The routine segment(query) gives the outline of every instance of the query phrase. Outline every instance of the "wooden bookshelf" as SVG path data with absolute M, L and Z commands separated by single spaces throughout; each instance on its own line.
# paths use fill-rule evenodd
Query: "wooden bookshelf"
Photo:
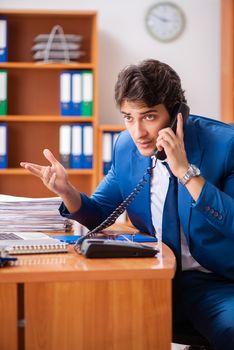
M 229 123 L 234 123 L 234 0 L 222 0 L 221 3 L 221 109 L 220 113 L 222 121 Z
M 80 190 L 90 195 L 96 187 L 97 181 L 97 145 L 98 105 L 97 86 L 98 77 L 97 54 L 97 15 L 95 11 L 45 11 L 23 10 L 0 10 L 0 15 L 7 18 L 8 32 L 8 62 L 0 63 L 0 68 L 8 71 L 8 116 L 0 116 L 0 121 L 8 124 L 8 169 L 0 171 L 0 193 L 22 196 L 37 197 L 45 197 L 53 195 L 40 181 L 19 166 L 20 161 L 28 161 L 41 164 L 48 164 L 42 153 L 44 148 L 49 148 L 59 160 L 59 129 L 62 124 L 69 123 L 92 123 L 94 132 L 94 146 L 93 169 L 68 169 L 68 175 L 72 183 Z M 88 70 L 93 71 L 94 85 L 93 115 L 89 117 L 71 117 L 60 116 L 60 71 Z M 78 62 L 68 63 L 37 63 L 33 61 L 31 49 L 33 45 L 33 39 L 39 34 L 49 34 L 54 26 L 60 24 L 66 34 L 75 34 L 83 36 L 81 50 L 85 52 Z

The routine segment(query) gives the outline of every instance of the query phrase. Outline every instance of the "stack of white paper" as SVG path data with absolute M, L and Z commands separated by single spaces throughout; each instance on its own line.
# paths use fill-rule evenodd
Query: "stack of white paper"
M 6 195 L 0 195 L 0 232 L 34 232 L 38 231 L 51 232 L 67 232 L 72 230 L 73 221 L 60 216 L 58 209 L 62 201 L 60 197 L 42 198 L 36 198 L 18 197 Z

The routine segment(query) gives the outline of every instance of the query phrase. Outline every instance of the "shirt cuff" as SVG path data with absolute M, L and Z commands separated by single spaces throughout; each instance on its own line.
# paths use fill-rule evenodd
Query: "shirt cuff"
M 85 201 L 85 197 L 87 197 L 82 193 L 80 193 L 81 197 L 81 207 L 75 212 L 74 213 L 70 213 L 68 209 L 66 207 L 64 203 L 65 202 L 62 202 L 59 208 L 60 215 L 69 219 L 76 220 L 77 220 L 81 217 L 84 216 L 86 211 L 83 209 L 85 205 L 84 206 Z

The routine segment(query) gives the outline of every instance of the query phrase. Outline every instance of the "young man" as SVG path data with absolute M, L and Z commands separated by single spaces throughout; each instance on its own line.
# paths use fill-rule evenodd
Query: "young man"
M 152 156 L 156 147 L 160 152 L 163 148 L 167 158 L 163 161 L 157 160 L 151 178 L 128 208 L 128 214 L 134 226 L 143 232 L 160 237 L 174 250 L 178 267 L 174 285 L 174 323 L 181 319 L 189 322 L 208 339 L 214 350 L 234 350 L 234 188 L 234 129 L 230 126 L 204 117 L 190 116 L 184 124 L 182 115 L 178 113 L 176 133 L 169 127 L 172 121 L 171 115 L 175 107 L 182 102 L 186 103 L 179 76 L 172 68 L 165 64 L 151 59 L 136 65 L 128 66 L 120 72 L 115 89 L 116 102 L 123 116 L 127 130 L 120 135 L 115 146 L 112 168 L 90 198 L 79 192 L 69 183 L 65 170 L 48 149 L 43 152 L 51 166 L 41 166 L 29 163 L 20 164 L 40 178 L 48 188 L 62 198 L 61 214 L 76 220 L 91 229 L 97 226 L 112 213 L 115 208 L 123 201 L 140 181 L 146 170 L 156 160 Z M 174 195 L 168 197 L 173 181 Z

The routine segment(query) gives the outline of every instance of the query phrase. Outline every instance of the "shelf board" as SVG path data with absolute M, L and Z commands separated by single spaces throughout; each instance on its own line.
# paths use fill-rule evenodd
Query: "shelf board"
M 0 122 L 51 122 L 59 122 L 63 123 L 70 122 L 79 122 L 83 123 L 88 122 L 93 122 L 95 118 L 93 117 L 70 116 L 57 116 L 45 115 L 41 116 L 37 115 L 23 115 L 25 116 L 19 115 L 7 115 L 5 116 L 0 116 Z
M 6 169 L 0 169 L 0 175 L 29 175 L 33 176 L 30 172 L 22 168 L 8 168 Z M 67 174 L 70 175 L 92 175 L 94 174 L 94 170 L 92 169 L 66 169 Z
M 96 16 L 97 12 L 92 10 L 44 10 L 40 10 L 36 9 L 36 10 L 32 9 L 26 10 L 28 9 L 1 9 L 1 15 L 15 15 L 19 17 L 25 17 L 29 16 L 31 18 L 35 17 L 42 16 L 42 18 L 49 17 L 60 15 L 63 17 L 82 17 L 86 18 L 91 16 L 92 17 Z
M 59 69 L 57 70 L 64 69 L 94 69 L 95 65 L 92 63 L 48 63 L 22 62 L 0 62 L 0 68 L 3 69 Z
M 122 131 L 126 129 L 125 125 L 108 124 L 102 124 L 104 125 L 99 125 L 99 130 L 102 132 L 118 132 Z

